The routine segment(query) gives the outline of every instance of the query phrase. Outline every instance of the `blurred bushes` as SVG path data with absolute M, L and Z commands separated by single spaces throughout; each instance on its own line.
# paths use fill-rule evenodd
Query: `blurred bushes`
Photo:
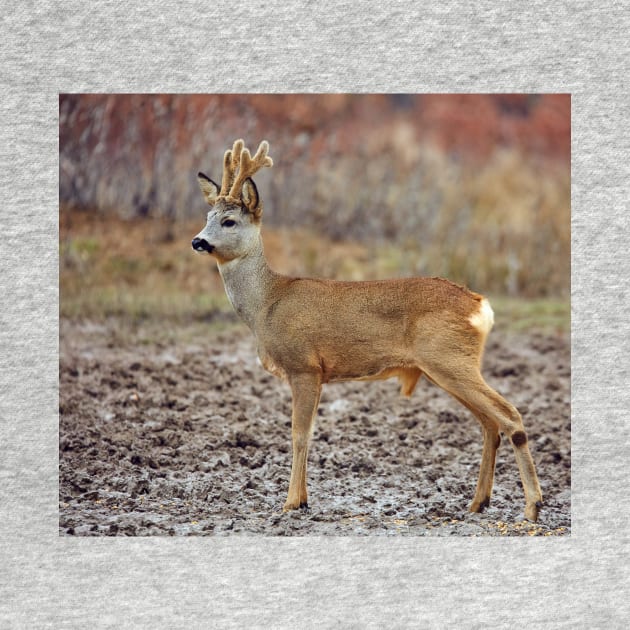
M 220 182 L 223 151 L 239 136 L 253 149 L 263 137 L 269 140 L 275 168 L 262 172 L 255 178 L 265 204 L 265 225 L 305 227 L 339 241 L 360 241 L 391 253 L 392 275 L 443 275 L 482 291 L 535 296 L 568 295 L 570 278 L 570 96 L 564 95 L 105 95 L 61 95 L 60 100 L 60 201 L 66 205 L 115 213 L 123 217 L 158 217 L 176 221 L 206 215 L 195 177 L 199 169 Z

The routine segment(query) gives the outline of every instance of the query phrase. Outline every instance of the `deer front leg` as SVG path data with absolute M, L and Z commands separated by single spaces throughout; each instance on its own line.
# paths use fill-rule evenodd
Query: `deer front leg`
M 313 427 L 313 421 L 319 401 L 321 389 L 321 381 L 320 374 L 299 374 L 290 379 L 293 398 L 292 423 L 292 442 L 293 450 L 291 475 L 287 499 L 283 508 L 284 512 L 307 505 L 307 495 L 306 476 L 308 449 Z

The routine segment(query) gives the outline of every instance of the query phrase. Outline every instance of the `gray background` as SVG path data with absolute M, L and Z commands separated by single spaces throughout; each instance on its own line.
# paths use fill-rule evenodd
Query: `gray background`
M 628 444 L 628 253 L 626 222 L 630 154 L 628 72 L 629 7 L 627 2 L 332 3 L 280 2 L 275 0 L 230 8 L 222 3 L 24 2 L 3 2 L 0 21 L 1 77 L 0 189 L 2 197 L 0 348 L 0 626 L 41 628 L 132 627 L 351 627 L 469 627 L 622 628 L 630 621 L 627 462 Z M 58 92 L 182 92 L 452 92 L 456 91 L 571 92 L 573 113 L 572 218 L 573 408 L 572 537 L 561 539 L 400 539 L 314 538 L 78 539 L 57 537 L 58 316 Z

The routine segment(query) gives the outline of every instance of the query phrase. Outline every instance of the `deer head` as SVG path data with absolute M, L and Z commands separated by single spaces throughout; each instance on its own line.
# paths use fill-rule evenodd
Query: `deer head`
M 206 227 L 192 240 L 192 248 L 199 252 L 206 252 L 214 256 L 221 262 L 229 261 L 247 254 L 258 242 L 263 206 L 256 187 L 251 177 L 263 167 L 273 165 L 272 159 L 267 154 L 270 146 L 263 140 L 253 158 L 242 139 L 235 141 L 232 149 L 225 152 L 221 187 L 203 173 L 198 173 L 198 181 L 204 198 L 212 208 L 208 214 Z

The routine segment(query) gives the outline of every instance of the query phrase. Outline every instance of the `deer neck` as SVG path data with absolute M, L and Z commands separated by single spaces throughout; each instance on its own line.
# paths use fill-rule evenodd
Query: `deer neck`
M 259 241 L 258 246 L 244 256 L 218 265 L 227 295 L 234 309 L 254 333 L 256 318 L 265 304 L 267 296 L 274 282 L 276 275 L 269 267 L 264 255 L 262 241 Z

